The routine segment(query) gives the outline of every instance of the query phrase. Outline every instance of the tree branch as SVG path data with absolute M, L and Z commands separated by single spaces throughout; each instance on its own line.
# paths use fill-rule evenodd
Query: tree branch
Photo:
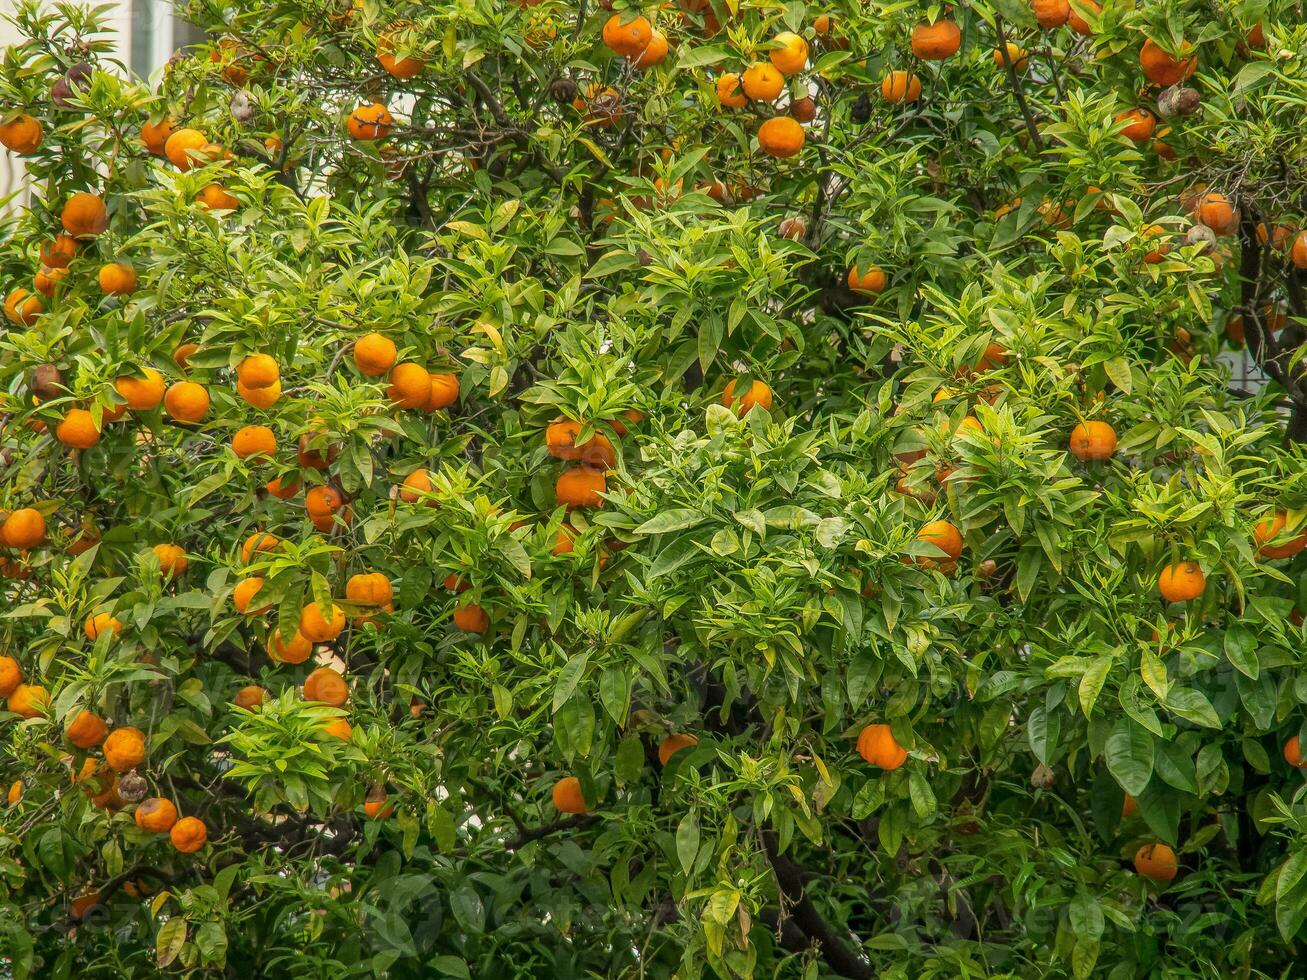
M 780 853 L 775 830 L 763 829 L 762 836 L 765 850 L 782 895 L 792 905 L 794 921 L 808 938 L 811 945 L 817 945 L 827 965 L 839 975 L 857 980 L 873 980 L 874 974 L 869 963 L 857 951 L 850 949 L 846 942 L 825 919 L 807 896 L 803 883 L 803 869 L 787 856 Z
M 998 50 L 1002 59 L 1010 85 L 1037 154 L 1042 155 L 1044 148 L 1036 123 L 1027 103 L 1013 64 L 1008 54 L 1007 41 L 1002 17 L 996 17 L 995 24 L 998 37 Z

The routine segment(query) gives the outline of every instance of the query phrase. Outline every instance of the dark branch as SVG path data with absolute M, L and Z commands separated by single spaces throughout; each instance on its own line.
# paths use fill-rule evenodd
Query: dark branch
M 872 980 L 874 974 L 868 961 L 852 949 L 820 913 L 807 895 L 803 884 L 804 870 L 788 856 L 780 853 L 775 830 L 763 829 L 762 834 L 765 849 L 782 895 L 792 908 L 794 921 L 813 945 L 817 945 L 827 965 L 839 975 L 857 980 Z

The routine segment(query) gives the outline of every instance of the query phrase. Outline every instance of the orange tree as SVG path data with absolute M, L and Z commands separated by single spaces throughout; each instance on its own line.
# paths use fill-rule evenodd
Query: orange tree
M 23 3 L 0 72 L 0 141 L 25 165 L 31 202 L 3 225 L 1 694 L 0 941 L 6 975 L 583 976 L 1287 976 L 1300 966 L 1307 883 L 1301 742 L 1307 410 L 1303 271 L 1307 264 L 1307 25 L 1289 0 L 971 0 L 961 5 L 690 0 L 674 4 L 267 0 L 183 8 L 208 37 L 145 84 L 113 63 L 95 11 Z M 1231 378 L 1229 351 L 1240 348 L 1270 379 L 1252 392 Z

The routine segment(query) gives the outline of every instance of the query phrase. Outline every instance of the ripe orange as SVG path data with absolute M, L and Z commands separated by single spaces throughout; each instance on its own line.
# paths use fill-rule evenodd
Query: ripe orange
M 782 75 L 789 76 L 802 72 L 808 60 L 808 45 L 803 38 L 793 32 L 782 32 L 773 39 L 777 47 L 768 52 L 771 63 Z
M 1273 559 L 1281 559 L 1295 556 L 1307 547 L 1307 530 L 1300 529 L 1300 533 L 1286 543 L 1279 545 L 1271 545 L 1266 543 L 1278 537 L 1286 526 L 1288 515 L 1283 511 L 1276 511 L 1273 516 L 1265 519 L 1256 526 L 1254 532 L 1255 541 L 1260 546 L 1258 554 L 1263 557 Z
M 606 480 L 603 472 L 586 465 L 580 465 L 565 470 L 556 480 L 556 498 L 559 503 L 571 508 L 597 508 L 603 505 L 602 495 L 606 490 Z
M 361 573 L 351 576 L 346 584 L 346 596 L 350 601 L 387 608 L 391 605 L 393 598 L 393 586 L 385 574 L 378 572 L 373 573 Z
M 141 801 L 135 812 L 134 821 L 141 830 L 156 833 L 168 833 L 177 822 L 178 814 L 175 805 L 169 800 L 158 797 L 152 797 Z
M 1078 459 L 1085 461 L 1099 461 L 1108 459 L 1114 454 L 1117 444 L 1117 436 L 1112 426 L 1108 423 L 1096 420 L 1090 420 L 1076 425 L 1071 432 L 1070 441 L 1070 451 Z
M 1283 755 L 1287 763 L 1296 768 L 1307 768 L 1307 759 L 1304 759 L 1301 750 L 1299 737 L 1296 735 L 1286 741 L 1283 748 Z
M 557 556 L 574 552 L 576 533 L 574 529 L 565 524 L 559 527 L 555 537 L 555 541 L 550 553 Z
M 321 730 L 323 735 L 343 741 L 347 742 L 351 740 L 353 728 L 346 718 L 335 718 L 324 724 Z
M 203 151 L 210 145 L 207 137 L 201 131 L 191 128 L 183 128 L 174 131 L 165 139 L 163 153 L 172 164 L 184 172 L 195 166 L 202 166 L 205 161 Z
M 482 607 L 474 603 L 468 603 L 455 609 L 453 616 L 453 622 L 462 631 L 481 634 L 487 631 L 489 624 L 489 616 Z
M 44 310 L 44 303 L 39 295 L 33 294 L 23 288 L 19 287 L 12 290 L 6 297 L 4 304 L 5 317 L 11 322 L 22 325 L 33 325 Z
M 793 215 L 782 220 L 779 225 L 777 231 L 780 237 L 790 240 L 801 240 L 807 232 L 807 219 L 800 215 Z
M 564 460 L 575 461 L 579 460 L 596 467 L 606 469 L 616 465 L 616 453 L 611 441 L 601 433 L 595 432 L 591 438 L 578 446 L 575 441 L 583 426 L 575 420 L 560 419 L 550 424 L 546 431 L 546 444 L 551 455 Z
M 439 411 L 450 407 L 458 400 L 460 389 L 459 381 L 457 375 L 446 373 L 433 373 L 429 375 L 431 390 L 430 396 L 423 410 L 429 412 Z
M 162 402 L 165 394 L 166 384 L 162 374 L 153 368 L 146 367 L 142 371 L 142 377 L 121 376 L 114 381 L 114 388 L 125 401 L 128 408 L 134 411 L 147 411 L 158 407 Z
M 70 408 L 55 428 L 55 436 L 63 444 L 75 449 L 88 449 L 97 444 L 100 438 L 100 431 L 95 425 L 91 413 L 85 409 Z
M 1294 239 L 1290 252 L 1290 258 L 1293 265 L 1300 269 L 1307 269 L 1307 231 L 1300 231 Z
M 121 262 L 113 262 L 103 265 L 100 269 L 98 275 L 98 281 L 100 288 L 106 295 L 117 296 L 129 295 L 137 290 L 137 275 L 134 269 L 130 264 Z
M 22 673 L 18 662 L 11 656 L 0 656 L 0 697 L 8 698 L 22 682 Z
M 233 698 L 232 703 L 238 708 L 248 711 L 252 711 L 262 706 L 267 700 L 267 690 L 257 685 L 248 685 L 239 689 Z
M 207 840 L 207 828 L 203 821 L 195 817 L 183 817 L 174 824 L 170 831 L 170 839 L 175 849 L 182 853 L 192 853 L 202 848 Z
M 9 711 L 25 719 L 35 718 L 44 713 L 49 707 L 51 699 L 49 693 L 42 685 L 19 683 L 8 696 L 6 706 Z
M 1068 0 L 1032 0 L 1032 10 L 1040 27 L 1047 30 L 1059 27 L 1066 23 L 1071 13 Z
M 311 672 L 304 682 L 303 693 L 305 700 L 327 704 L 337 708 L 343 706 L 349 699 L 348 686 L 343 676 L 331 667 L 320 667 Z
M 277 447 L 276 437 L 272 430 L 262 425 L 251 425 L 240 428 L 232 437 L 231 444 L 234 454 L 243 460 L 255 455 L 261 455 L 271 457 L 275 455 Z
M 587 812 L 587 806 L 581 788 L 579 778 L 572 776 L 567 776 L 558 780 L 552 788 L 552 801 L 557 810 L 563 813 L 578 814 L 583 814 Z
M 1281 223 L 1276 223 L 1268 228 L 1265 222 L 1258 222 L 1255 227 L 1255 232 L 1258 243 L 1264 246 L 1270 244 L 1275 250 L 1283 249 L 1285 245 L 1296 234 L 1291 226 Z
M 751 100 L 762 102 L 771 102 L 779 96 L 784 87 L 784 76 L 770 63 L 756 62 L 744 71 L 742 78 L 742 87 L 745 94 Z
M 757 135 L 759 145 L 763 152 L 774 158 L 788 158 L 796 155 L 802 150 L 805 140 L 805 133 L 799 122 L 790 116 L 776 116 L 764 121 L 759 128 Z
M 103 742 L 108 731 L 106 724 L 99 716 L 87 710 L 81 710 L 65 730 L 65 736 L 70 743 L 81 749 L 90 749 Z
M 1205 591 L 1205 577 L 1199 565 L 1191 560 L 1166 566 L 1159 575 L 1158 587 L 1164 599 L 1169 602 L 1185 602 L 1200 596 Z
M 48 268 L 42 267 L 34 277 L 34 284 L 37 291 L 47 298 L 52 297 L 58 285 L 66 276 L 69 271 L 65 268 Z M 27 315 L 21 310 L 16 309 L 15 312 L 21 315 Z
M 195 201 L 209 211 L 220 210 L 234 211 L 240 209 L 240 201 L 219 184 L 213 183 L 207 185 L 198 192 Z
M 35 152 L 41 145 L 43 137 L 43 128 L 40 122 L 33 117 L 21 112 L 9 122 L 0 125 L 0 145 L 20 155 L 26 155 Z
M 280 548 L 281 540 L 274 535 L 264 532 L 255 532 L 247 537 L 242 546 L 242 559 L 246 564 L 250 563 L 256 553 L 264 553 L 274 551 Z
M 250 605 L 254 597 L 264 585 L 264 578 L 257 576 L 249 576 L 237 582 L 232 592 L 232 602 L 238 612 L 247 615 L 257 615 L 269 610 L 270 606 L 250 610 Z
M 917 58 L 924 60 L 945 60 L 957 52 L 961 44 L 961 31 L 952 20 L 942 19 L 932 24 L 919 23 L 913 29 L 911 37 L 911 45 L 913 53 Z
M 602 38 L 605 45 L 616 54 L 630 58 L 638 56 L 649 44 L 652 38 L 652 29 L 649 21 L 643 15 L 628 19 L 625 14 L 614 14 L 605 22 L 602 32 Z
M 248 388 L 255 389 L 268 387 L 279 382 L 279 367 L 277 361 L 269 355 L 264 353 L 249 354 L 241 360 L 236 368 L 238 382 Z
M 320 470 L 326 470 L 338 454 L 338 448 L 334 445 L 327 445 L 326 450 L 311 448 L 316 444 L 321 446 L 327 434 L 319 430 L 312 429 L 302 434 L 298 442 L 297 451 L 297 461 L 302 468 L 310 468 Z
M 676 733 L 667 737 L 660 742 L 658 748 L 658 757 L 661 764 L 665 767 L 675 753 L 698 744 L 698 738 L 692 734 L 682 733 Z
M 66 232 L 75 239 L 95 237 L 107 228 L 107 210 L 103 201 L 99 196 L 88 192 L 79 192 L 72 195 L 61 210 L 61 222 Z
M 1164 87 L 1174 85 L 1189 78 L 1195 71 L 1197 64 L 1196 54 L 1178 59 L 1169 54 L 1150 39 L 1144 41 L 1139 57 L 1140 63 L 1146 77 L 1155 84 Z M 1185 51 L 1191 50 L 1191 46 L 1186 43 L 1183 47 Z
M 273 496 L 283 500 L 291 499 L 297 495 L 302 485 L 299 479 L 294 476 L 279 477 L 269 480 L 264 489 Z
M 431 398 L 431 376 L 424 367 L 413 362 L 404 362 L 395 366 L 390 372 L 387 396 L 401 409 L 423 409 Z
M 174 351 L 172 356 L 174 361 L 179 368 L 184 371 L 189 370 L 189 363 L 188 358 L 199 351 L 199 344 L 188 342 L 179 345 Z
M 184 550 L 175 544 L 165 543 L 153 546 L 152 550 L 159 562 L 161 572 L 166 578 L 177 578 L 185 572 L 189 563 Z
M 994 49 L 994 61 L 997 68 L 1005 70 L 1009 63 L 1015 71 L 1022 71 L 1028 64 L 1028 55 L 1014 42 L 1008 41 L 1004 48 Z
M 171 119 L 164 117 L 157 124 L 148 120 L 142 125 L 140 133 L 142 142 L 149 153 L 157 157 L 164 157 L 167 139 L 175 132 L 175 126 Z
M 99 636 L 107 631 L 115 635 L 121 634 L 124 625 L 110 613 L 100 613 L 88 616 L 84 624 L 84 633 L 90 641 L 94 642 Z
M 53 268 L 66 268 L 78 252 L 78 241 L 69 234 L 62 234 L 49 241 L 42 244 L 40 248 L 39 257 L 41 264 Z
M 640 70 L 647 70 L 663 63 L 666 59 L 670 51 L 669 39 L 663 32 L 652 28 L 650 41 L 640 53 L 631 59 L 632 66 Z
M 178 422 L 191 424 L 200 422 L 208 412 L 210 405 L 210 400 L 207 390 L 200 384 L 188 381 L 181 381 L 170 386 L 165 393 L 164 406 L 168 415 Z
M 729 409 L 734 407 L 736 414 L 741 416 L 745 415 L 756 405 L 760 407 L 765 411 L 770 411 L 773 403 L 773 392 L 767 384 L 759 380 L 752 380 L 748 389 L 738 400 L 738 406 L 735 396 L 735 380 L 733 379 L 727 383 L 722 395 L 722 404 Z
M 100 906 L 102 902 L 100 893 L 97 889 L 77 896 L 69 903 L 69 917 L 74 920 L 81 921 L 86 919 L 90 913 Z
M 316 643 L 323 643 L 333 640 L 340 635 L 346 625 L 347 619 L 342 609 L 333 603 L 330 608 L 329 616 L 324 616 L 318 604 L 314 601 L 301 610 L 298 632 L 310 641 Z
M 1195 215 L 1198 221 L 1210 228 L 1218 235 L 1223 235 L 1232 231 L 1237 221 L 1237 213 L 1231 201 L 1223 194 L 1211 192 L 1200 198 L 1195 209 Z
M 918 532 L 916 536 L 919 541 L 932 545 L 945 553 L 951 559 L 955 561 L 959 559 L 963 550 L 964 544 L 962 536 L 957 527 L 950 522 L 942 520 L 926 523 Z
M 394 366 L 397 356 L 397 347 L 390 339 L 379 333 L 373 332 L 365 335 L 355 342 L 353 350 L 353 358 L 360 372 L 369 377 L 379 377 L 387 373 Z
M 908 753 L 896 740 L 889 724 L 871 724 L 864 727 L 859 734 L 857 742 L 857 752 L 869 764 L 888 770 L 895 770 L 902 766 L 908 757 Z
M 742 108 L 746 106 L 749 100 L 742 89 L 740 74 L 733 72 L 728 72 L 719 76 L 716 83 L 716 93 L 721 104 L 730 108 Z
M 347 131 L 355 141 L 372 141 L 384 139 L 389 135 L 395 121 L 388 109 L 379 103 L 359 106 L 351 112 L 347 120 Z
M 1067 23 L 1072 30 L 1081 35 L 1088 36 L 1092 33 L 1092 28 L 1088 20 L 1083 17 L 1073 6 L 1070 11 Z M 1076 0 L 1077 4 L 1096 15 L 1101 13 L 1101 6 L 1094 0 Z
M 403 481 L 399 494 L 399 499 L 406 503 L 414 503 L 423 502 L 428 506 L 437 506 L 437 500 L 431 496 L 434 489 L 428 469 L 419 468 L 407 475 Z
M 1158 242 L 1145 254 L 1143 259 L 1146 264 L 1159 264 L 1171 250 L 1171 246 L 1167 238 L 1167 230 L 1159 225 L 1153 224 L 1144 229 L 1140 236 L 1141 241 L 1147 242 L 1153 239 L 1163 239 Z
M 370 799 L 365 801 L 363 805 L 365 815 L 372 819 L 387 819 L 392 815 L 394 809 L 393 804 L 389 804 L 384 794 L 380 799 Z
M 403 80 L 414 77 L 422 72 L 426 65 L 425 61 L 411 54 L 398 58 L 395 53 L 397 46 L 391 34 L 401 33 L 408 27 L 408 23 L 402 22 L 378 36 L 377 49 L 377 60 L 385 71 L 395 78 Z M 399 47 L 405 47 L 402 43 Z
M 886 283 L 886 275 L 880 267 L 874 264 L 869 264 L 863 270 L 855 265 L 850 267 L 847 277 L 847 285 L 851 290 L 865 294 L 872 295 L 878 294 L 884 290 Z
M 28 550 L 36 547 L 43 543 L 47 532 L 45 518 L 36 508 L 20 508 L 10 513 L 0 527 L 0 540 L 9 547 L 20 550 Z
M 146 759 L 145 733 L 135 727 L 120 727 L 110 732 L 103 744 L 103 752 L 106 763 L 117 772 L 126 772 L 136 768 Z
M 1178 862 L 1174 851 L 1167 845 L 1160 842 L 1141 846 L 1134 855 L 1134 865 L 1137 873 L 1156 882 L 1169 882 L 1175 878 L 1178 872 Z
M 623 116 L 622 95 L 614 88 L 595 82 L 587 87 L 584 98 L 580 96 L 573 100 L 573 107 L 584 113 L 586 121 L 604 129 L 610 128 Z
M 283 643 L 279 631 L 275 631 L 269 639 L 265 648 L 270 659 L 276 662 L 282 662 L 294 665 L 306 662 L 313 650 L 313 643 L 297 631 L 288 643 Z
M 1119 113 L 1114 117 L 1117 122 L 1126 123 L 1121 134 L 1137 144 L 1142 144 L 1151 139 L 1156 128 L 1156 117 L 1148 110 L 1141 107 Z

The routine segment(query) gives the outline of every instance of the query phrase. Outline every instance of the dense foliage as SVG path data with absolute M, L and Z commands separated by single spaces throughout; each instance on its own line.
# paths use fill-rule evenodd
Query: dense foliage
M 0 337 L 1 694 L 0 975 L 28 976 L 305 976 L 1260 977 L 1300 975 L 1307 902 L 1307 808 L 1302 799 L 1307 510 L 1304 271 L 1307 264 L 1307 25 L 1290 0 L 980 0 L 943 4 L 681 0 L 679 6 L 487 0 L 254 0 L 183 8 L 208 37 L 146 84 L 113 63 L 97 10 L 24 2 L 0 70 L 0 141 L 25 164 L 31 201 L 4 224 L 0 266 L 8 329 Z M 1251 392 L 1231 381 L 1232 350 L 1256 362 L 1271 380 Z

